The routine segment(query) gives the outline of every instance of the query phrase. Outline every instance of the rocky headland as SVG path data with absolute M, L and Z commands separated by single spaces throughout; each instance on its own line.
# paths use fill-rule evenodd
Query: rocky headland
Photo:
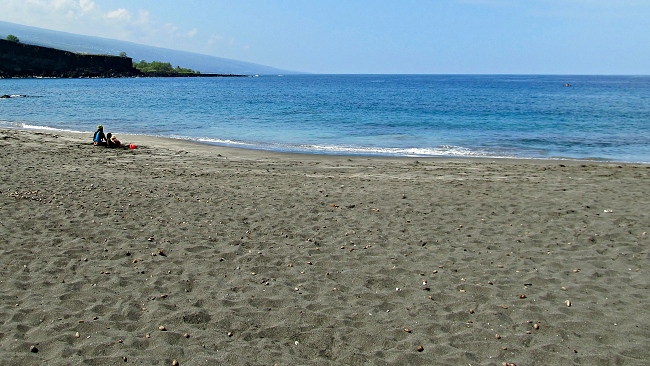
M 144 75 L 133 67 L 132 58 L 118 56 L 81 54 L 57 49 L 26 44 L 4 40 L 0 40 L 0 78 L 29 77 L 49 77 L 70 78 L 93 77 L 130 77 Z

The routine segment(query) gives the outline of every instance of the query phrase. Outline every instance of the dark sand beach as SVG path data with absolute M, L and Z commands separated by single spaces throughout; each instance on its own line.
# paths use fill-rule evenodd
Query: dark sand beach
M 650 361 L 650 274 L 649 270 L 650 186 L 648 165 L 585 162 L 475 159 L 381 158 L 283 154 L 232 149 L 143 136 L 119 136 L 122 142 L 138 144 L 138 150 L 93 147 L 87 135 L 3 129 L 0 133 L 0 283 L 0 365 L 171 365 L 174 360 L 182 365 L 648 365 Z

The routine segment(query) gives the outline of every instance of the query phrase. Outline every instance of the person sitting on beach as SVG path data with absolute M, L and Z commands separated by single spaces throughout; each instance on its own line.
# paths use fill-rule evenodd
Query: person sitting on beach
M 108 147 L 113 148 L 120 147 L 122 146 L 120 141 L 114 136 L 113 137 L 112 133 L 109 133 L 106 135 Z
M 106 137 L 103 131 L 103 126 L 98 124 L 97 129 L 98 130 L 94 133 L 93 140 L 93 144 L 96 146 L 107 146 L 107 142 Z

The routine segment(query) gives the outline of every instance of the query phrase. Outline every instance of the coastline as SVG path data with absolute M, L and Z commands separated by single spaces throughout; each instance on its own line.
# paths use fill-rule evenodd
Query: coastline
M 0 129 L 2 233 L 0 241 L 3 294 L 0 310 L 6 320 L 0 327 L 1 358 L 12 364 L 124 363 L 169 364 L 175 359 L 181 364 L 410 364 L 515 364 L 538 365 L 581 363 L 643 365 L 650 356 L 646 346 L 650 320 L 642 315 L 650 298 L 648 268 L 648 165 L 586 161 L 471 158 L 409 158 L 294 154 L 232 148 L 158 137 L 119 135 L 123 143 L 136 143 L 138 150 L 94 148 L 87 134 Z
M 230 152 L 236 156 L 262 156 L 286 158 L 292 157 L 310 160 L 331 159 L 368 159 L 406 161 L 423 161 L 427 160 L 444 162 L 449 161 L 463 161 L 481 163 L 499 163 L 548 164 L 576 165 L 593 164 L 619 164 L 646 166 L 650 164 L 642 161 L 629 161 L 609 160 L 602 158 L 537 158 L 502 156 L 462 155 L 440 155 L 410 156 L 385 153 L 378 153 L 332 152 L 327 150 L 310 152 L 298 151 L 279 151 L 252 145 L 242 144 L 242 146 L 230 145 L 226 142 L 219 142 L 208 139 L 172 137 L 113 132 L 114 136 L 119 136 L 122 142 L 127 141 L 126 146 L 131 142 L 152 148 L 161 147 L 169 149 L 189 149 L 197 153 L 210 155 Z M 0 131 L 24 131 L 39 134 L 49 134 L 65 137 L 72 143 L 85 144 L 93 132 L 85 132 L 59 129 L 50 127 L 28 125 L 30 126 L 0 126 Z

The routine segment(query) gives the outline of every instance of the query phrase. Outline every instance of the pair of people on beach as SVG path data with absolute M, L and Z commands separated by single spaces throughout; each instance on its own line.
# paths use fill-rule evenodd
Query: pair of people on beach
M 103 131 L 103 126 L 98 124 L 97 130 L 94 134 L 93 139 L 93 143 L 95 146 L 118 147 L 122 146 L 120 141 L 116 137 L 109 133 L 105 135 Z

